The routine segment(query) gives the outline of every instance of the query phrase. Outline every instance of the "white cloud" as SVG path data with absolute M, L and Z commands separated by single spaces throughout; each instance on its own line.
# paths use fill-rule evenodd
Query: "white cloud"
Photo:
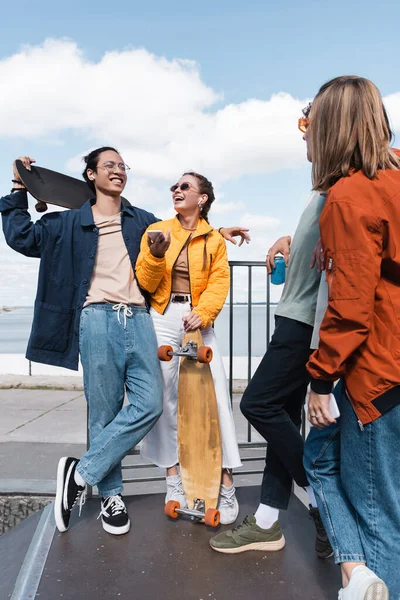
M 171 180 L 184 170 L 193 168 L 221 182 L 248 173 L 265 172 L 305 163 L 303 143 L 296 128 L 297 118 L 305 100 L 298 100 L 285 93 L 274 94 L 269 100 L 250 99 L 240 104 L 221 107 L 223 96 L 203 83 L 197 63 L 181 59 L 169 60 L 156 56 L 143 49 L 131 49 L 106 53 L 99 62 L 91 62 L 72 40 L 48 40 L 39 46 L 26 46 L 16 54 L 0 61 L 0 80 L 7 81 L 7 93 L 0 97 L 0 137 L 46 138 L 46 144 L 53 138 L 59 140 L 63 133 L 73 131 L 86 140 L 86 147 L 109 143 L 118 146 L 136 177 Z M 75 159 L 68 164 L 73 171 L 81 172 L 81 164 Z M 29 110 L 26 110 L 26 93 L 29 89 Z
M 105 53 L 97 63 L 89 60 L 75 42 L 65 39 L 48 39 L 41 45 L 24 47 L 17 53 L 0 61 L 0 81 L 7 81 L 7 92 L 0 96 L 0 137 L 16 136 L 46 140 L 46 144 L 60 143 L 65 132 L 78 134 L 88 147 L 110 142 L 120 148 L 126 161 L 132 165 L 134 177 L 171 180 L 185 170 L 194 168 L 220 183 L 250 173 L 262 173 L 305 164 L 304 145 L 297 129 L 297 119 L 307 99 L 297 99 L 287 93 L 279 92 L 266 99 L 251 98 L 239 104 L 223 105 L 223 95 L 210 87 L 202 80 L 198 65 L 192 61 L 181 59 L 168 60 L 141 49 L 117 50 Z M 400 91 L 390 95 L 385 99 L 394 128 L 400 131 Z M 81 171 L 81 166 L 75 158 L 68 165 L 75 172 Z M 29 110 L 25 105 L 29 89 Z
M 400 91 L 389 95 L 384 98 L 384 103 L 389 115 L 390 122 L 392 127 L 395 131 L 400 132 Z

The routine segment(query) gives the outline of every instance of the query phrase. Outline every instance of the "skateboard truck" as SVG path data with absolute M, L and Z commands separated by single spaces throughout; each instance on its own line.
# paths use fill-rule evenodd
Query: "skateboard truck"
M 199 346 L 195 341 L 190 340 L 182 347 L 180 347 L 178 351 L 174 351 L 171 345 L 163 345 L 158 348 L 158 358 L 162 361 L 168 361 L 172 360 L 173 356 L 178 356 L 187 358 L 190 360 L 196 360 L 201 363 L 210 363 L 213 356 L 212 348 L 205 346 Z
M 167 516 L 176 519 L 180 514 L 188 516 L 194 522 L 199 522 L 204 520 L 205 524 L 216 528 L 220 522 L 220 515 L 219 510 L 210 508 L 205 511 L 205 503 L 203 499 L 196 498 L 193 502 L 193 508 L 180 508 L 180 503 L 176 501 L 171 500 L 166 503 L 164 511 Z

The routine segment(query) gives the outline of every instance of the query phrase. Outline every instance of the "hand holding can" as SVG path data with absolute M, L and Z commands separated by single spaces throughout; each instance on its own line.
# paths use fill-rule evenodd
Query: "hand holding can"
M 284 258 L 280 256 L 274 257 L 275 267 L 273 270 L 271 276 L 271 283 L 275 285 L 282 285 L 285 281 L 285 271 L 286 267 Z

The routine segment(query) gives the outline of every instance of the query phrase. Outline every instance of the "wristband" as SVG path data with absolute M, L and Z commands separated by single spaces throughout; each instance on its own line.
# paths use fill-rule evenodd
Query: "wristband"
M 224 230 L 224 227 L 220 227 L 218 230 L 218 234 L 219 232 L 222 236 L 221 231 L 223 228 Z
M 14 186 L 11 190 L 11 194 L 12 193 L 19 191 L 25 191 L 26 193 L 27 189 L 25 187 L 21 188 L 14 188 Z
M 20 180 L 12 179 L 12 181 L 11 179 L 12 183 L 17 183 L 23 185 L 24 185 L 22 181 Z

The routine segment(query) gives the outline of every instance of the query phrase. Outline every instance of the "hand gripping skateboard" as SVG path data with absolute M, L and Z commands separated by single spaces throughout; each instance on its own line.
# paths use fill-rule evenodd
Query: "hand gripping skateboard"
M 219 494 L 222 468 L 222 454 L 218 410 L 213 380 L 209 364 L 212 359 L 212 350 L 204 345 L 200 330 L 185 333 L 180 351 L 174 352 L 172 346 L 161 346 L 158 351 L 159 360 L 170 360 L 175 356 L 181 357 L 178 386 L 178 452 L 182 482 L 189 508 L 181 508 L 179 502 L 169 501 L 165 506 L 165 512 L 169 517 L 176 518 L 181 514 L 189 516 L 193 522 L 202 522 L 213 527 L 218 526 L 220 518 L 219 512 L 216 508 Z
M 17 159 L 16 166 L 20 178 L 30 194 L 38 201 L 35 207 L 38 212 L 45 212 L 48 204 L 70 209 L 80 209 L 88 199 L 94 196 L 94 192 L 86 182 L 42 167 L 31 166 L 31 170 L 26 169 L 21 161 Z M 126 205 L 131 204 L 123 197 L 122 202 Z

